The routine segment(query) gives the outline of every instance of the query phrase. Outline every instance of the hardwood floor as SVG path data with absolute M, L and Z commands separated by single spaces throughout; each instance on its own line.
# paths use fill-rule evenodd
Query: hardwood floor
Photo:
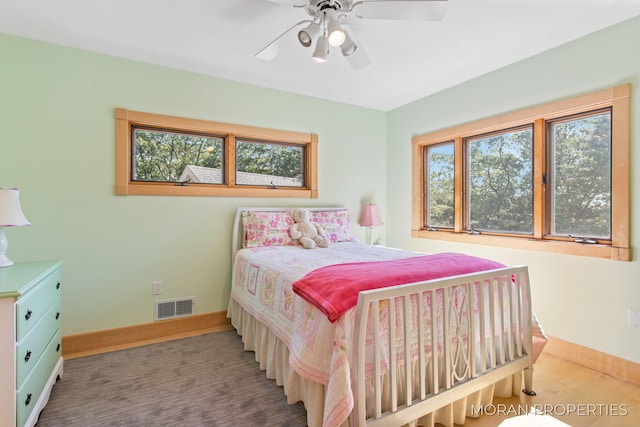
M 516 412 L 532 408 L 547 409 L 547 413 L 563 423 L 575 427 L 635 427 L 640 425 L 640 385 L 622 381 L 557 357 L 542 352 L 534 367 L 533 387 L 538 396 L 528 397 L 523 394 L 506 399 L 494 399 L 491 415 L 486 414 L 476 419 L 468 418 L 465 427 L 490 427 L 497 426 L 507 418 L 520 415 Z M 559 423 L 545 424 L 546 419 L 529 414 L 523 422 L 522 426 L 563 426 Z

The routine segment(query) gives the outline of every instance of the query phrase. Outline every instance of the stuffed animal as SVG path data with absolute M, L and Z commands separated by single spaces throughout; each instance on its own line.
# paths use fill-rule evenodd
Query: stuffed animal
M 329 241 L 325 236 L 325 231 L 322 226 L 310 220 L 311 216 L 310 210 L 297 208 L 290 211 L 290 214 L 295 222 L 290 228 L 290 234 L 293 239 L 298 241 L 307 249 L 311 249 L 317 246 L 325 248 L 329 246 Z

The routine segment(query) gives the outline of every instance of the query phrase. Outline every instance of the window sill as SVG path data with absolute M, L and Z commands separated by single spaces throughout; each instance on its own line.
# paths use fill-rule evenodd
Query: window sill
M 443 241 L 490 246 L 496 246 L 517 249 L 556 253 L 568 255 L 575 255 L 609 259 L 621 261 L 631 261 L 632 257 L 630 248 L 623 248 L 597 244 L 587 244 L 568 242 L 562 242 L 547 240 L 537 240 L 525 238 L 516 238 L 496 236 L 481 235 L 469 235 L 465 233 L 458 233 L 443 231 L 428 231 L 423 229 L 421 230 L 412 230 L 412 237 Z
M 116 186 L 115 191 L 116 195 L 138 195 L 183 196 L 213 196 L 224 197 L 287 198 L 318 198 L 318 194 L 317 190 L 290 188 L 275 188 L 275 189 L 251 187 L 219 187 L 196 185 L 189 185 L 185 186 L 169 184 L 157 184 L 135 183 L 132 182 L 127 185 L 121 186 Z

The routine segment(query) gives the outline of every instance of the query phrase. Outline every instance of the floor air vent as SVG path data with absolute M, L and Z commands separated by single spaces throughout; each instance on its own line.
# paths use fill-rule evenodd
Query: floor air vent
M 195 314 L 195 305 L 193 297 L 188 297 L 186 298 L 168 300 L 161 300 L 155 301 L 155 313 L 154 320 L 162 320 L 187 316 Z

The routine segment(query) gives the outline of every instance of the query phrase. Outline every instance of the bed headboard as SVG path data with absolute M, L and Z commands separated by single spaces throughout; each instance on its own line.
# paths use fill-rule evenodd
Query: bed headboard
M 232 247 L 231 256 L 232 254 L 232 260 L 235 259 L 235 254 L 238 250 L 243 248 L 245 239 L 244 230 L 242 220 L 242 213 L 247 211 L 256 212 L 289 212 L 290 210 L 301 206 L 292 206 L 290 207 L 241 207 L 237 208 L 233 224 Z M 301 207 L 312 212 L 338 211 L 345 210 L 345 207 Z

